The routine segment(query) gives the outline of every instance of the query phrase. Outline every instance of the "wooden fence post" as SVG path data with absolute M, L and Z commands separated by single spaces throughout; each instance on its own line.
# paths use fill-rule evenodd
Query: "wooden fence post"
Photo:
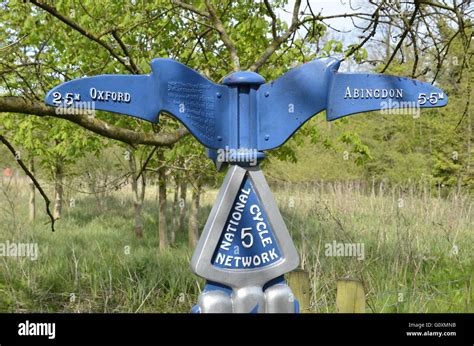
M 340 313 L 365 313 L 365 297 L 364 288 L 362 282 L 358 280 L 354 279 L 342 279 L 337 282 L 337 292 L 336 301 L 337 311 Z
M 471 276 L 468 282 L 467 283 L 467 287 L 466 306 L 466 312 L 472 312 L 474 309 L 474 274 L 471 274 Z
M 301 269 L 296 269 L 288 274 L 288 284 L 299 303 L 300 313 L 309 312 L 310 306 L 310 297 L 311 299 L 310 284 L 309 273 Z

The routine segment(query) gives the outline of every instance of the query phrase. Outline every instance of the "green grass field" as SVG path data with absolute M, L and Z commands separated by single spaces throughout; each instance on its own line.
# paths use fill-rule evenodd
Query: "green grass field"
M 302 268 L 309 272 L 312 286 L 311 312 L 335 312 L 336 283 L 339 278 L 349 277 L 363 279 L 366 294 L 367 312 L 474 312 L 473 250 L 474 246 L 472 199 L 467 196 L 455 195 L 439 198 L 420 193 L 379 192 L 371 194 L 343 184 L 335 184 L 322 189 L 317 186 L 295 184 L 277 188 L 275 194 L 285 220 L 300 253 Z M 43 201 L 37 196 L 38 216 L 33 224 L 28 221 L 27 188 L 23 183 L 13 181 L 0 187 L 0 242 L 38 243 L 39 257 L 34 261 L 27 258 L 0 257 L 0 312 L 188 312 L 196 300 L 204 282 L 192 273 L 189 266 L 192 250 L 187 247 L 185 231 L 178 232 L 176 245 L 160 253 L 158 249 L 158 213 L 154 187 L 149 188 L 144 210 L 144 239 L 137 240 L 133 232 L 132 204 L 129 186 L 107 197 L 100 207 L 95 196 L 76 196 L 75 207 L 65 206 L 63 217 L 57 224 L 57 231 L 52 233 L 43 210 Z M 325 255 L 325 244 L 334 242 L 364 244 L 364 260 L 354 257 L 330 257 Z M 205 194 L 199 218 L 202 229 L 216 193 L 213 189 Z

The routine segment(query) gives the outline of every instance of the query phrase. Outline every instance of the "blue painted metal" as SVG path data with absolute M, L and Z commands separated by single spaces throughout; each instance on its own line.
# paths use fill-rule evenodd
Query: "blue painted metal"
M 331 121 L 347 115 L 375 110 L 407 107 L 428 108 L 446 106 L 448 98 L 443 91 L 429 84 L 406 78 L 377 74 L 350 74 L 337 72 L 340 62 L 332 57 L 315 60 L 290 70 L 280 78 L 265 84 L 262 76 L 252 72 L 236 72 L 225 77 L 222 85 L 215 84 L 188 67 L 171 59 L 154 59 L 151 64 L 152 73 L 148 75 L 104 75 L 73 80 L 57 86 L 46 95 L 45 102 L 54 106 L 77 107 L 80 102 L 94 102 L 94 108 L 133 116 L 157 123 L 159 112 L 166 112 L 181 121 L 200 142 L 212 152 L 219 149 L 253 149 L 260 152 L 280 146 L 311 117 L 325 110 L 327 120 Z
M 228 85 L 230 93 L 229 121 L 231 133 L 229 147 L 232 148 L 257 149 L 258 147 L 256 142 L 258 129 L 257 98 L 258 87 L 265 82 L 264 78 L 253 72 L 238 71 L 227 76 L 223 80 L 223 84 Z
M 446 105 L 448 101 L 447 95 L 441 90 L 435 87 L 430 84 L 407 78 L 378 74 L 344 74 L 336 73 L 332 79 L 328 95 L 326 115 L 329 122 L 345 116 L 358 113 L 377 110 L 384 110 L 404 108 L 428 108 L 441 107 Z M 357 96 L 354 94 L 357 90 Z
M 209 148 L 220 148 L 221 144 L 229 142 L 229 131 L 223 131 L 228 125 L 228 120 L 221 115 L 228 114 L 229 87 L 215 84 L 188 67 L 171 59 L 154 59 L 151 64 L 152 73 L 148 75 L 103 75 L 73 80 L 62 84 L 54 88 L 46 95 L 45 102 L 50 105 L 57 106 L 73 107 L 80 102 L 94 102 L 94 108 L 137 117 L 152 122 L 158 122 L 159 112 L 165 112 L 180 120 L 202 144 Z M 130 96 L 130 100 L 126 102 L 117 100 L 119 91 Z M 78 100 L 73 97 L 72 103 L 67 103 L 66 97 L 68 93 L 79 96 Z M 91 94 L 92 88 L 103 93 L 94 98 Z M 62 96 L 59 102 L 55 102 L 55 92 Z M 104 99 L 107 92 L 108 98 Z
M 261 86 L 259 97 L 260 129 L 258 139 L 258 150 L 266 150 L 278 147 L 287 141 L 292 134 L 313 116 L 323 111 L 326 106 L 329 86 L 332 78 L 341 64 L 337 59 L 327 58 L 318 59 L 290 70 L 280 78 Z
M 222 83 L 226 85 L 253 85 L 257 86 L 265 83 L 265 79 L 260 75 L 254 72 L 246 71 L 239 71 L 230 74 L 223 78 Z
M 281 251 L 273 235 L 272 229 L 265 211 L 253 187 L 252 183 L 247 176 L 242 183 L 226 222 L 211 262 L 215 267 L 226 269 L 236 269 L 236 270 L 261 268 L 272 265 L 282 259 Z
M 253 314 L 254 314 L 258 313 L 259 309 L 259 304 L 258 304 L 249 312 Z

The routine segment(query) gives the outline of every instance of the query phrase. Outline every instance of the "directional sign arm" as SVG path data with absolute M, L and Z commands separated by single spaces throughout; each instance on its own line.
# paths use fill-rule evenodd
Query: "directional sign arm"
M 335 73 L 331 81 L 328 97 L 326 115 L 328 122 L 352 114 L 378 110 L 443 107 L 448 103 L 448 97 L 441 89 L 437 88 L 430 84 L 407 78 L 380 74 L 357 74 Z
M 66 82 L 50 90 L 46 96 L 45 103 L 51 106 L 69 108 L 95 110 L 103 110 L 133 116 L 153 122 L 157 121 L 158 112 L 161 107 L 159 99 L 155 97 L 155 83 L 150 75 L 100 75 L 98 76 L 82 78 Z
M 313 116 L 326 109 L 326 118 L 330 121 L 352 114 L 377 110 L 432 108 L 446 106 L 449 97 L 440 89 L 430 84 L 407 78 L 380 74 L 358 74 L 338 73 L 339 60 L 329 58 L 318 59 L 291 70 L 276 80 L 261 86 L 259 90 L 259 115 L 258 150 L 267 150 L 280 146 L 299 128 Z
M 228 126 L 228 92 L 227 87 L 215 84 L 187 66 L 170 59 L 154 59 L 151 64 L 152 73 L 148 75 L 103 75 L 78 79 L 66 82 L 50 90 L 45 99 L 46 103 L 52 106 L 66 108 L 103 110 L 137 117 L 152 122 L 158 122 L 158 114 L 163 111 L 168 113 L 183 123 L 186 128 L 206 147 L 217 149 L 219 145 L 228 141 L 229 132 Z

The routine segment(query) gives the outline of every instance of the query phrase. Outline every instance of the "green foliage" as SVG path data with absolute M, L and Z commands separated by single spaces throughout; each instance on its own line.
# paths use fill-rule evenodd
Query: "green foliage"
M 342 53 L 343 51 L 343 43 L 340 41 L 336 41 L 338 40 L 331 39 L 326 42 L 323 48 L 323 52 L 324 56 L 331 56 L 338 53 Z
M 9 139 L 16 147 L 20 154 L 20 157 L 24 157 L 25 152 L 27 158 L 35 158 L 46 171 L 52 176 L 58 160 L 62 163 L 63 167 L 67 167 L 76 162 L 90 152 L 97 153 L 104 148 L 105 140 L 92 134 L 88 131 L 64 120 L 52 119 L 47 123 L 36 117 L 26 117 L 20 118 L 14 115 L 6 115 L 3 118 L 8 120 L 2 124 Z
M 360 166 L 368 159 L 372 159 L 372 155 L 371 157 L 368 146 L 363 144 L 361 140 L 357 134 L 352 132 L 344 132 L 339 138 L 344 144 L 352 145 L 353 153 L 357 154 L 355 161 L 356 164 Z
M 322 313 L 335 311 L 336 280 L 348 275 L 362 278 L 366 287 L 368 312 L 473 312 L 474 306 L 468 298 L 472 262 L 471 247 L 473 240 L 472 215 L 469 211 L 469 200 L 463 198 L 441 199 L 419 194 L 412 196 L 400 190 L 372 195 L 336 183 L 323 188 L 318 184 L 289 185 L 285 188 L 273 188 L 280 208 L 301 256 L 304 269 L 309 271 L 312 282 L 312 311 Z M 14 215 L 7 212 L 0 214 L 0 241 L 38 243 L 38 259 L 4 257 L 0 263 L 0 312 L 189 312 L 204 284 L 203 280 L 196 277 L 188 268 L 191 255 L 184 232 L 177 233 L 177 243 L 167 251 L 158 251 L 158 232 L 147 232 L 145 237 L 139 241 L 133 234 L 132 198 L 129 189 L 113 192 L 103 200 L 104 210 L 97 209 L 96 196 L 83 195 L 77 199 L 74 207 L 66 206 L 62 220 L 56 233 L 51 233 L 44 214 L 34 224 L 27 222 L 27 185 L 20 182 L 15 188 L 3 190 L 4 199 L 0 199 L 0 208 L 7 211 L 14 207 Z M 355 257 L 329 257 L 325 255 L 325 244 L 335 241 L 364 243 L 365 258 L 361 262 Z M 148 229 L 155 229 L 158 222 L 150 194 L 144 206 L 144 226 Z M 205 197 L 199 220 L 200 230 L 204 224 L 216 191 L 211 192 Z M 401 196 L 405 202 L 404 208 L 397 207 L 397 200 Z M 459 248 L 458 254 L 453 253 L 453 243 Z M 404 293 L 403 302 L 398 302 L 399 293 Z M 173 206 L 169 205 L 168 214 L 173 214 Z
M 347 46 L 347 48 L 344 52 L 347 58 L 348 54 L 354 54 L 351 56 L 357 63 L 361 63 L 364 61 L 368 59 L 369 55 L 368 56 L 368 51 L 364 48 L 360 48 L 356 49 L 358 46 L 358 44 L 352 44 Z

